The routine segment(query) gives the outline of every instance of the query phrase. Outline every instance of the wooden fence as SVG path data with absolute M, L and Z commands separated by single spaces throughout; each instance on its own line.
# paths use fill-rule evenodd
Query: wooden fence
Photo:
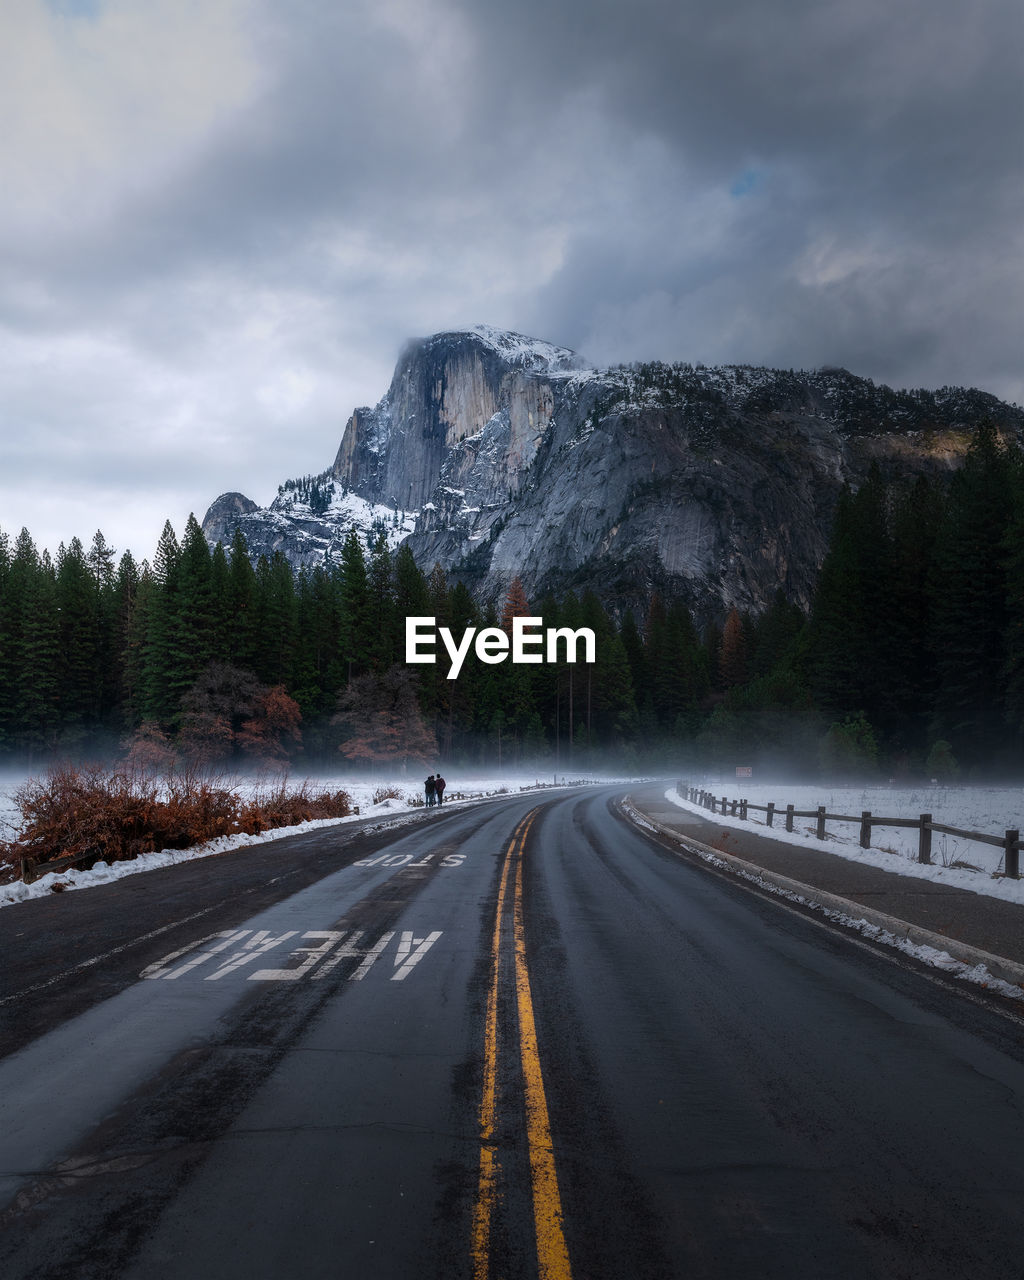
M 680 795 L 712 812 L 747 820 L 749 811 L 766 813 L 765 825 L 773 828 L 776 818 L 784 819 L 785 831 L 792 832 L 795 818 L 812 818 L 816 820 L 815 834 L 820 841 L 826 839 L 826 822 L 860 823 L 860 847 L 869 848 L 873 827 L 894 827 L 918 830 L 918 862 L 931 864 L 932 833 L 946 834 L 1002 849 L 1004 854 L 1004 873 L 1007 878 L 1019 879 L 1019 854 L 1022 844 L 1019 829 L 1007 829 L 1002 837 L 966 830 L 934 822 L 931 813 L 922 813 L 917 818 L 883 817 L 864 810 L 860 815 L 827 814 L 824 805 L 812 810 L 796 810 L 792 804 L 784 806 L 774 804 L 758 805 L 743 799 L 731 799 L 725 796 L 717 797 L 711 792 L 681 781 L 677 784 Z

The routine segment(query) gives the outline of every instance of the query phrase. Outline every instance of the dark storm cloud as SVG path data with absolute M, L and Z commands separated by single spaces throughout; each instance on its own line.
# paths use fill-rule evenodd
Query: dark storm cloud
M 0 527 L 23 522 L 32 486 L 64 491 L 71 533 L 82 532 L 99 476 L 180 522 L 223 489 L 243 488 L 263 502 L 285 476 L 329 465 L 350 408 L 379 397 L 406 337 L 479 321 L 524 329 L 606 361 L 647 357 L 809 366 L 832 362 L 902 386 L 968 382 L 1022 400 L 1021 238 L 1022 13 L 1016 0 L 853 2 L 495 3 L 478 0 L 314 0 L 154 0 L 143 10 L 125 0 L 41 10 L 29 0 L 13 0 L 0 28 L 32 73 L 0 65 L 0 106 L 17 125 L 0 152 L 15 197 L 0 212 L 0 426 L 28 431 L 34 444 L 5 456 Z
M 519 92 L 551 99 L 588 90 L 606 121 L 661 144 L 667 179 L 652 208 L 639 190 L 631 225 L 604 222 L 570 243 L 565 266 L 541 300 L 569 341 L 598 343 L 608 357 L 619 339 L 637 356 L 643 343 L 717 359 L 840 361 L 895 381 L 981 379 L 1009 394 L 1021 386 L 1012 351 L 1019 341 L 1022 80 L 1020 74 L 1024 19 L 1016 3 L 729 3 L 691 3 L 581 4 L 495 6 L 489 9 L 488 46 L 516 67 Z M 687 253 L 687 209 L 713 189 L 730 193 L 738 208 L 722 208 L 723 236 Z M 661 215 L 675 200 L 684 244 L 674 241 Z

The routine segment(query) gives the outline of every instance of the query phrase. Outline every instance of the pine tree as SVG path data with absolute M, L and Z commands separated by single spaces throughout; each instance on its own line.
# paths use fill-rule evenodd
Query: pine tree
M 829 549 L 821 571 L 813 605 L 808 637 L 811 689 L 829 719 L 840 720 L 863 713 L 871 724 L 891 730 L 898 721 L 894 700 L 895 647 L 889 624 L 897 597 L 895 559 L 887 522 L 887 491 L 876 469 L 855 495 L 845 491 L 839 500 Z
M 388 669 L 394 662 L 397 655 L 394 644 L 395 620 L 395 608 L 392 561 L 386 535 L 381 531 L 374 544 L 367 573 L 367 598 L 368 613 L 367 626 L 370 663 L 375 670 L 382 671 Z
M 396 637 L 404 650 L 404 621 L 407 616 L 429 616 L 430 599 L 426 579 L 417 565 L 409 546 L 403 543 L 396 551 L 394 559 L 394 575 L 395 607 L 398 625 Z
M 175 593 L 169 602 L 168 614 L 171 668 L 166 677 L 166 694 L 177 718 L 182 697 L 213 658 L 217 647 L 216 628 L 218 609 L 213 590 L 211 553 L 194 513 L 189 515 L 178 558 Z
M 587 740 L 592 749 L 605 742 L 619 747 L 635 736 L 638 716 L 629 661 L 623 644 L 609 616 L 594 592 L 588 591 L 582 599 L 583 623 L 594 631 L 596 639 L 596 662 L 584 667 L 587 705 Z
M 230 654 L 230 638 L 232 630 L 232 620 L 230 610 L 230 591 L 231 571 L 223 543 L 217 542 L 210 551 L 210 594 L 211 598 L 209 651 L 212 660 L 226 660 Z
M 102 532 L 98 529 L 94 534 L 88 557 L 88 565 L 96 583 L 97 589 L 101 592 L 109 590 L 113 587 L 116 575 L 114 566 L 116 558 L 116 552 L 114 548 L 108 545 Z
M 373 637 L 369 619 L 369 590 L 366 561 L 358 534 L 353 528 L 342 543 L 340 571 L 341 636 L 343 658 L 347 666 L 346 681 L 368 670 L 372 663 Z
M 6 748 L 14 724 L 13 657 L 13 631 L 12 606 L 8 596 L 9 590 L 11 559 L 10 537 L 0 529 L 0 749 Z
M 1024 750 L 1024 457 L 1018 453 L 1013 459 L 1011 478 L 1011 511 L 1002 548 L 1005 559 L 1006 626 L 1003 674 L 1005 683 L 1005 717 L 1018 757 Z
M 652 599 L 645 635 L 645 665 L 648 681 L 648 690 L 657 722 L 663 731 L 675 733 L 684 728 L 695 730 L 700 702 L 708 691 L 706 659 L 699 642 L 691 613 L 682 601 L 675 601 L 667 611 L 659 595 L 655 594 Z M 719 644 L 716 637 L 716 658 Z
M 175 676 L 180 548 L 172 526 L 167 520 L 159 538 L 152 569 L 152 589 L 147 595 L 145 616 L 146 630 L 142 646 L 139 685 L 140 718 L 166 726 L 173 724 L 177 716 L 181 690 L 176 681 Z
M 58 622 L 59 650 L 58 682 L 61 727 L 65 735 L 72 731 L 80 740 L 88 729 L 95 728 L 100 718 L 103 675 L 102 643 L 98 585 L 79 539 L 73 538 L 68 548 L 62 548 L 56 564 L 55 594 Z
M 144 561 L 144 569 L 137 566 L 131 553 L 126 551 L 119 562 L 114 590 L 116 603 L 113 637 L 113 646 L 116 657 L 116 721 L 122 730 L 135 728 L 142 719 L 141 684 L 143 672 L 143 654 L 148 623 L 146 605 L 138 606 L 140 585 L 144 577 L 151 586 L 152 579 L 148 564 Z
M 932 637 L 934 554 L 936 532 L 943 520 L 944 498 L 940 490 L 922 477 L 911 487 L 895 492 L 890 515 L 894 561 L 894 584 L 888 622 L 892 660 L 890 695 L 891 721 L 883 726 L 892 747 L 905 754 L 912 752 L 919 758 L 927 750 L 936 683 Z
M 443 760 L 452 758 L 457 746 L 466 749 L 472 734 L 475 710 L 482 695 L 482 687 L 493 668 L 484 668 L 480 663 L 466 663 L 457 681 L 447 681 L 445 715 L 437 722 L 436 730 Z M 461 635 L 470 627 L 479 628 L 482 622 L 479 609 L 464 583 L 457 583 L 449 594 L 444 611 L 447 622 L 439 625 L 449 625 L 455 635 Z M 431 685 L 421 692 L 421 705 L 427 710 L 427 700 L 432 697 Z M 434 670 L 426 667 L 422 671 Z
M 118 612 L 117 575 L 115 567 L 116 550 L 107 543 L 102 531 L 96 530 L 87 558 L 95 584 L 95 594 L 97 607 L 99 683 L 99 717 L 106 723 L 116 718 L 116 708 L 119 697 L 120 681 L 117 632 Z
M 718 655 L 720 680 L 723 688 L 730 689 L 745 683 L 747 679 L 747 647 L 743 621 L 737 609 L 733 607 L 730 611 L 724 626 Z
M 1006 753 L 1004 688 L 1005 640 L 1008 628 L 1006 547 L 1013 493 L 1011 459 L 1003 449 L 992 425 L 983 423 L 970 447 L 962 469 L 953 476 L 944 520 L 938 534 L 935 555 L 935 605 L 933 630 L 937 679 L 935 733 L 949 742 L 961 763 L 988 764 Z
M 791 666 L 796 656 L 798 640 L 806 624 L 806 620 L 799 606 L 790 601 L 781 588 L 777 588 L 771 603 L 754 625 L 752 637 L 749 674 L 754 678 L 767 676 L 784 665 Z
M 649 684 L 645 656 L 644 645 L 633 612 L 628 610 L 623 619 L 619 634 L 629 665 L 635 698 L 640 702 Z
M 291 683 L 295 650 L 296 601 L 294 576 L 290 563 L 280 551 L 275 551 L 269 561 L 261 555 L 256 568 L 257 596 L 257 612 L 255 670 L 260 680 L 268 686 L 287 685 Z
M 258 612 L 257 598 L 258 592 L 256 577 L 249 555 L 248 546 L 243 532 L 237 526 L 233 534 L 229 559 L 227 588 L 228 610 L 226 637 L 226 650 L 221 656 L 235 666 L 248 670 L 254 670 L 256 663 Z
M 504 599 L 501 612 L 501 628 L 511 636 L 512 624 L 514 618 L 532 616 L 524 588 L 521 580 L 517 574 L 512 581 Z
M 7 597 L 10 609 L 11 663 L 13 670 L 12 690 L 13 694 L 11 737 L 15 745 L 28 752 L 30 759 L 35 753 L 54 747 L 59 727 L 59 674 L 60 648 L 55 579 L 52 565 L 46 552 L 41 557 L 27 529 L 23 528 L 16 542 L 7 581 Z

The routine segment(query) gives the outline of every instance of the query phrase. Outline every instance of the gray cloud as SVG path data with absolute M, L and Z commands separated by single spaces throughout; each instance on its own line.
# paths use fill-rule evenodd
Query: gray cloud
M 179 524 L 224 489 L 239 487 L 264 502 L 285 476 L 329 464 L 350 408 L 379 397 L 406 337 L 479 320 L 522 329 L 577 348 L 599 362 L 648 357 L 808 366 L 831 362 L 900 386 L 965 382 L 1023 400 L 1021 290 L 1021 12 L 1015 1 L 779 1 L 500 4 L 465 0 L 377 0 L 334 6 L 308 0 L 153 0 L 144 11 L 124 0 L 45 8 L 13 0 L 0 29 L 32 74 L 0 61 L 0 108 L 18 124 L 0 150 L 15 195 L 0 212 L 0 527 L 30 526 L 48 544 L 101 525 L 114 541 L 148 555 L 165 516 Z

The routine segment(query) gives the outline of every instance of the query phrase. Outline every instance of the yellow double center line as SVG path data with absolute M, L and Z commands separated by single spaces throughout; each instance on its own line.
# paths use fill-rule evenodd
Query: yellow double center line
M 536 1028 L 527 964 L 523 918 L 522 855 L 528 833 L 536 815 L 535 809 L 520 824 L 507 847 L 501 873 L 491 950 L 492 969 L 486 1008 L 483 1088 L 479 1115 L 481 1147 L 479 1181 L 472 1228 L 473 1280 L 489 1280 L 491 1226 L 497 1197 L 499 1168 L 495 1147 L 497 1109 L 498 997 L 503 920 L 513 865 L 515 869 L 513 915 L 514 969 L 533 1211 L 539 1280 L 571 1280 L 571 1270 L 563 1230 L 563 1218 L 547 1106 L 538 1051 Z

